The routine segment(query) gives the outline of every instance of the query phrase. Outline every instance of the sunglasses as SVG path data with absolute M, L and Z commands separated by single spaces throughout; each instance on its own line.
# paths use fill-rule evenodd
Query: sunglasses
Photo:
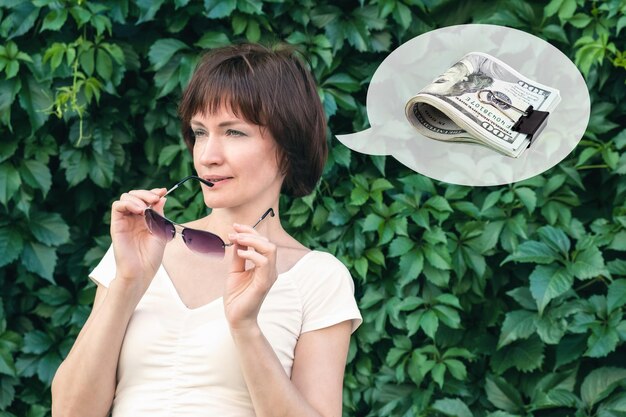
M 195 252 L 223 258 L 225 252 L 225 248 L 234 245 L 231 243 L 226 243 L 217 235 L 207 231 L 190 228 L 174 222 L 160 215 L 149 206 L 144 211 L 144 216 L 148 229 L 150 233 L 168 242 L 172 240 L 178 232 L 182 237 L 184 242 L 189 249 Z M 193 179 L 197 180 L 208 186 L 213 187 L 212 183 L 201 178 L 193 175 L 184 178 L 165 193 L 163 197 L 168 195 L 186 181 Z M 274 217 L 274 212 L 272 208 L 269 208 L 252 227 L 254 228 L 264 219 L 269 215 Z M 177 227 L 183 230 L 180 233 L 177 229 Z

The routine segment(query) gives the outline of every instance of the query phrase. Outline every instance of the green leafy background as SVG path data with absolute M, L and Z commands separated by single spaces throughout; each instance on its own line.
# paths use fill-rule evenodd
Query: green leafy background
M 191 171 L 190 158 L 180 138 L 176 104 L 201 51 L 241 40 L 269 42 L 282 40 L 298 46 L 309 58 L 329 120 L 330 159 L 319 187 L 307 198 L 280 201 L 286 227 L 305 244 L 333 252 L 351 269 L 364 322 L 352 339 L 344 391 L 345 416 L 575 416 L 626 417 L 626 319 L 626 158 L 625 99 L 626 2 L 617 0 L 488 1 L 384 0 L 353 2 L 294 0 L 257 2 L 250 0 L 102 0 L 0 0 L 0 416 L 49 416 L 50 381 L 90 311 L 95 289 L 86 276 L 110 243 L 108 228 L 110 203 L 127 189 L 169 185 Z M 500 187 L 470 188 L 437 182 L 409 170 L 393 159 L 352 153 L 332 136 L 368 127 L 364 104 L 368 82 L 380 62 L 397 46 L 428 30 L 460 23 L 491 23 L 517 28 L 548 40 L 572 59 L 584 75 L 591 93 L 592 115 L 581 144 L 557 167 L 523 182 Z M 193 219 L 206 211 L 190 186 L 168 200 L 168 209 L 175 218 Z

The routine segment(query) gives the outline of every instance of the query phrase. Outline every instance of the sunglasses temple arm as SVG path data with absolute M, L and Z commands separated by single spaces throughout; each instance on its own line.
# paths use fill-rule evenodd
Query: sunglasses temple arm
M 176 189 L 181 185 L 187 181 L 191 179 L 195 179 L 212 188 L 214 184 L 204 179 L 197 176 L 191 175 L 184 178 L 167 191 L 162 197 L 164 197 L 168 195 Z
M 170 189 L 166 191 L 166 193 L 160 198 L 163 198 L 170 194 L 172 192 L 177 188 L 178 188 L 179 184 L 177 184 Z
M 266 218 L 268 214 L 272 216 L 270 217 L 274 217 L 275 216 L 274 212 L 272 208 L 269 208 L 261 217 L 252 227 L 253 228 L 255 228 L 260 222 Z

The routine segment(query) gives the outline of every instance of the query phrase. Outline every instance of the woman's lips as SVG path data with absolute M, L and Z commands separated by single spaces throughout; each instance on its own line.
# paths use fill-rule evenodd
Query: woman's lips
M 224 184 L 229 181 L 233 177 L 205 177 L 205 179 L 213 184 L 213 185 L 214 186 L 209 189 L 214 189 Z

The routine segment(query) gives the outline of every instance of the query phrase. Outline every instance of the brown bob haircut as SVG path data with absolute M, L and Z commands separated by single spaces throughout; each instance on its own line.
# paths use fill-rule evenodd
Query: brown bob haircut
M 238 44 L 213 50 L 202 56 L 188 86 L 183 94 L 178 113 L 182 121 L 182 134 L 187 145 L 192 151 L 195 141 L 190 124 L 191 118 L 197 114 L 213 114 L 223 105 L 230 108 L 236 116 L 270 131 L 277 144 L 279 167 L 285 176 L 281 191 L 296 198 L 311 193 L 321 176 L 328 152 L 326 140 L 326 121 L 323 108 L 312 76 L 303 63 L 295 54 L 294 48 L 282 44 L 270 49 L 257 44 Z

